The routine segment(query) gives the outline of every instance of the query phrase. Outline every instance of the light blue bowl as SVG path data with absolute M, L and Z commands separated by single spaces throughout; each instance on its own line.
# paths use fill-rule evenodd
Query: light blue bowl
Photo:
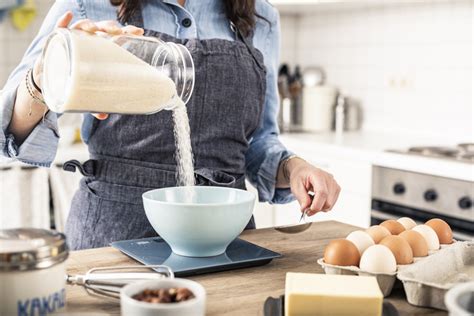
M 144 208 L 148 219 L 155 230 L 170 246 L 173 252 L 179 255 L 194 257 L 203 257 L 216 256 L 224 253 L 227 247 L 244 229 L 251 218 L 255 201 L 255 194 L 244 190 L 218 187 L 200 186 L 198 187 L 174 187 L 151 190 L 143 194 Z M 193 199 L 189 200 L 191 191 Z

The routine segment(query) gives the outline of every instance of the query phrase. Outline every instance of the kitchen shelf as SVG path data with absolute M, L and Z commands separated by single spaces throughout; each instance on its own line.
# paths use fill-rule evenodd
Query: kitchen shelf
M 273 5 L 283 14 L 293 14 L 297 15 L 304 14 L 309 14 L 317 12 L 337 11 L 346 10 L 383 7 L 389 5 L 400 5 L 423 4 L 430 4 L 434 2 L 450 2 L 450 0 L 382 0 L 308 0 L 268 0 Z

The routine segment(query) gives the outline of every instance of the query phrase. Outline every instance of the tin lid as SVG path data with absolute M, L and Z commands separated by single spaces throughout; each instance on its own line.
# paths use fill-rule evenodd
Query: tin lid
M 27 270 L 32 270 L 48 268 L 56 264 L 64 261 L 68 256 L 68 248 L 66 242 L 65 235 L 59 232 L 41 229 L 29 228 L 12 229 L 0 230 L 0 271 Z

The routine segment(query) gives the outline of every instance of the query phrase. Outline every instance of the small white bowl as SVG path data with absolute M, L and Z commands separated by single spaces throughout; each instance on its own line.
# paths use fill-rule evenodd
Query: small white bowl
M 150 280 L 131 283 L 122 288 L 120 293 L 121 309 L 121 315 L 147 316 L 155 315 L 166 316 L 205 316 L 206 294 L 204 287 L 198 283 L 187 279 L 173 278 L 175 279 Z M 174 303 L 152 303 L 142 302 L 134 299 L 131 297 L 147 289 L 160 289 L 163 288 L 187 288 L 194 294 L 195 298 L 189 300 L 184 302 Z
M 445 304 L 449 312 L 449 316 L 466 316 L 473 315 L 474 311 L 474 281 L 471 282 L 461 283 L 455 286 L 448 291 L 445 296 Z

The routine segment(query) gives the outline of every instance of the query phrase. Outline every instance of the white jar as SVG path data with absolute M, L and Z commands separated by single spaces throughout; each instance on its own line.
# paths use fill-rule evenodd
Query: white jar
M 51 110 L 58 113 L 69 112 L 87 112 L 131 114 L 152 114 L 164 109 L 169 109 L 176 105 L 178 96 L 186 105 L 193 92 L 195 71 L 192 57 L 188 49 L 183 45 L 164 41 L 151 37 L 127 35 L 108 36 L 103 34 L 93 34 L 83 31 L 61 28 L 56 30 L 48 37 L 43 50 L 42 90 L 45 102 Z
M 19 229 L 0 230 L 0 315 L 48 315 L 65 308 L 66 298 L 65 294 L 66 274 L 65 261 L 69 255 L 64 235 L 57 232 L 39 229 Z

